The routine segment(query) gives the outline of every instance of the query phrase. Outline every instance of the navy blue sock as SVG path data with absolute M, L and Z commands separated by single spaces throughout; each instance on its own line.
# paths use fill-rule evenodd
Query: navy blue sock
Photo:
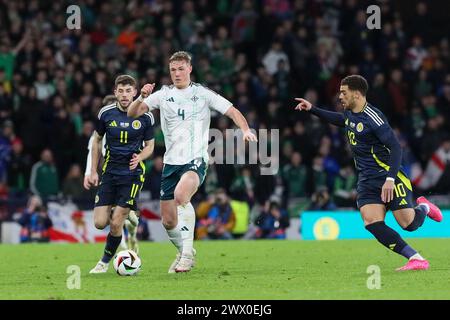
M 386 247 L 403 256 L 409 259 L 412 256 L 417 253 L 417 252 L 408 245 L 400 236 L 396 231 L 386 225 L 384 221 L 380 221 L 367 225 L 366 228 L 367 230 L 374 235 L 377 240 Z
M 419 205 L 414 208 L 415 214 L 414 218 L 410 225 L 403 229 L 409 231 L 414 231 L 416 230 L 423 225 L 425 219 L 427 215 L 427 211 L 426 207 L 422 205 Z
M 107 263 L 109 263 L 112 258 L 116 252 L 117 249 L 120 244 L 122 237 L 122 235 L 118 236 L 114 236 L 109 233 L 107 237 L 104 253 L 102 260 L 102 262 Z

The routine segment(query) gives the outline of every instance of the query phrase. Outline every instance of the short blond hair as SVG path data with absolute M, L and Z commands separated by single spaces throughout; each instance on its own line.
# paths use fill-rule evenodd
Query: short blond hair
M 188 52 L 184 51 L 177 51 L 179 52 L 175 52 L 169 59 L 169 64 L 174 61 L 184 61 L 188 63 L 189 64 L 191 64 L 191 60 L 192 58 L 191 56 Z

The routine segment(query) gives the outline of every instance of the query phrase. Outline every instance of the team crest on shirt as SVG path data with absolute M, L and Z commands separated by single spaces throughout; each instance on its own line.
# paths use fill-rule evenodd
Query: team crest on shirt
M 138 120 L 134 120 L 132 123 L 132 128 L 137 130 L 141 128 L 141 122 Z
M 361 122 L 357 124 L 356 128 L 357 132 L 359 132 L 363 131 L 364 127 L 362 123 Z
M 98 203 L 99 199 L 99 197 L 97 194 L 95 198 L 95 203 Z

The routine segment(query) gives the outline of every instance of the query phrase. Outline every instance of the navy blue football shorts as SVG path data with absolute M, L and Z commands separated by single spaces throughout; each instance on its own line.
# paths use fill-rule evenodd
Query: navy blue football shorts
M 373 178 L 357 183 L 357 205 L 358 209 L 367 204 L 381 204 L 386 205 L 386 210 L 389 210 L 393 211 L 406 208 L 414 208 L 412 185 L 408 177 L 403 173 L 400 170 L 395 180 L 394 193 L 393 199 L 388 203 L 384 203 L 381 198 L 381 193 L 382 187 L 386 180 L 386 177 Z
M 109 205 L 118 206 L 131 209 L 132 210 L 137 210 L 137 198 L 145 180 L 143 175 L 128 175 L 122 176 L 105 173 L 102 177 L 99 186 L 97 194 L 95 198 L 95 207 Z

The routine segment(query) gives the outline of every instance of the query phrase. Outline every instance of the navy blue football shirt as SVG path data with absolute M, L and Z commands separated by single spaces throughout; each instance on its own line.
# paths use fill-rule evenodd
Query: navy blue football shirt
M 120 110 L 116 103 L 103 107 L 99 112 L 96 130 L 100 136 L 106 135 L 105 148 L 105 159 L 102 170 L 103 173 L 110 173 L 116 175 L 139 175 L 143 174 L 145 170 L 142 163 L 135 169 L 131 171 L 129 168 L 130 162 L 134 153 L 138 153 L 142 150 L 143 142 L 154 138 L 153 128 L 154 124 L 154 116 L 150 113 L 146 113 L 138 118 L 131 118 L 127 116 L 127 112 Z

